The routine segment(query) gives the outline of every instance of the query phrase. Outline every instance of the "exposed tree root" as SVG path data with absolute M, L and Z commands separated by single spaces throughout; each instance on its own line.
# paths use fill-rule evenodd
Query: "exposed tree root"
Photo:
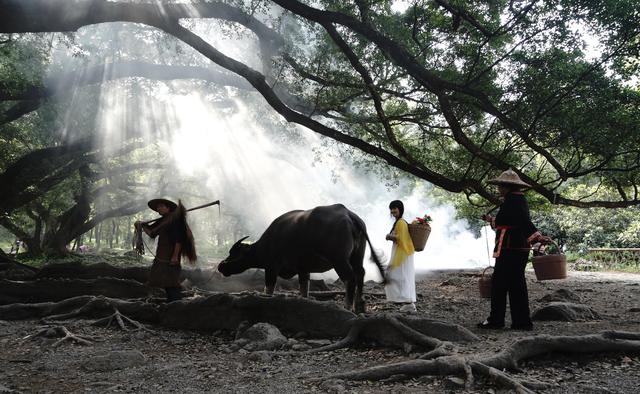
M 138 330 L 141 323 L 158 325 L 169 328 L 205 331 L 236 330 L 242 322 L 256 323 L 263 322 L 272 324 L 284 331 L 295 334 L 302 332 L 312 338 L 333 338 L 347 335 L 344 339 L 334 344 L 312 350 L 313 352 L 333 350 L 354 345 L 359 341 L 372 342 L 385 347 L 401 348 L 408 352 L 417 349 L 434 349 L 448 342 L 469 341 L 478 340 L 475 335 L 461 326 L 440 321 L 394 314 L 359 317 L 332 303 L 321 302 L 303 298 L 278 295 L 271 297 L 253 294 L 218 294 L 159 305 L 138 301 L 130 301 L 100 297 L 82 296 L 54 303 L 26 304 L 15 304 L 0 306 L 0 315 L 9 320 L 36 318 L 44 318 L 48 321 L 60 321 L 79 318 L 97 319 L 102 324 L 116 323 L 122 328 L 131 325 Z
M 486 365 L 480 362 L 475 361 L 471 361 L 467 364 L 471 367 L 472 371 L 478 374 L 486 376 L 500 384 L 504 386 L 512 389 L 516 392 L 520 394 L 533 394 L 534 392 L 530 390 L 517 380 L 511 377 L 507 374 L 495 368 Z
M 133 280 L 139 283 L 146 283 L 148 279 L 149 267 L 138 266 L 136 267 L 117 267 L 107 263 L 84 264 L 79 260 L 74 262 L 56 263 L 45 265 L 38 273 L 37 278 L 41 279 L 45 278 L 52 279 L 82 279 L 86 280 L 102 278 L 114 278 L 126 280 Z
M 454 348 L 450 342 L 442 342 L 441 345 L 430 351 L 420 356 L 419 359 L 427 360 L 450 355 L 454 352 Z
M 517 370 L 520 361 L 544 354 L 556 352 L 585 354 L 589 353 L 616 352 L 620 351 L 632 353 L 640 353 L 640 333 L 630 332 L 607 331 L 603 333 L 580 336 L 555 336 L 543 335 L 523 338 L 514 342 L 506 349 L 496 354 L 463 356 L 459 355 L 449 355 L 437 356 L 440 352 L 446 355 L 445 349 L 437 348 L 421 357 L 426 358 L 397 363 L 378 366 L 359 371 L 346 372 L 325 377 L 323 379 L 370 380 L 382 380 L 399 375 L 410 377 L 425 375 L 466 375 L 468 387 L 473 381 L 473 376 L 471 372 L 489 377 L 497 382 L 514 390 L 519 393 L 532 393 L 531 389 L 544 389 L 552 386 L 541 382 L 515 379 L 501 370 Z
M 13 267 L 18 267 L 30 271 L 35 275 L 39 270 L 39 269 L 26 264 L 20 263 L 22 262 L 17 261 L 10 256 L 4 253 L 4 251 L 0 250 L 0 270 L 4 270 L 9 269 Z
M 81 345 L 87 346 L 92 345 L 95 339 L 88 337 L 74 334 L 68 330 L 65 326 L 58 326 L 50 326 L 46 327 L 34 334 L 29 335 L 23 338 L 23 340 L 33 340 L 37 338 L 61 338 L 52 344 L 52 347 L 57 347 L 65 342 L 69 341 L 77 343 Z
M 60 321 L 78 318 L 108 318 L 113 316 L 114 309 L 119 315 L 121 310 L 128 315 L 151 323 L 159 321 L 158 307 L 154 305 L 138 301 L 130 301 L 101 297 L 78 297 L 76 298 L 53 304 L 58 308 L 43 311 L 40 316 L 46 317 L 46 321 Z M 38 305 L 46 305 L 51 303 L 33 305 L 33 310 Z M 128 319 L 134 321 L 133 319 L 127 318 Z
M 119 312 L 117 308 L 114 308 L 114 313 L 111 315 L 104 318 L 99 319 L 93 322 L 92 325 L 97 326 L 102 326 L 108 328 L 113 324 L 118 326 L 122 330 L 128 332 L 144 331 L 151 333 L 155 333 L 153 330 L 146 328 L 143 324 L 124 315 Z M 130 329 L 127 325 L 127 323 L 134 328 Z
M 432 349 L 439 355 L 443 354 L 449 346 L 448 340 L 461 341 L 472 341 L 478 338 L 462 327 L 457 325 L 432 320 L 406 317 L 394 314 L 386 314 L 375 316 L 359 317 L 351 320 L 347 336 L 338 342 L 306 351 L 303 353 L 313 353 L 331 351 L 355 345 L 361 341 L 374 341 L 385 346 L 401 348 L 410 353 L 415 348 L 423 348 Z M 437 331 L 444 327 L 448 327 L 448 330 Z M 455 331 L 457 335 L 449 335 Z M 429 332 L 427 336 L 424 331 Z
M 338 350 L 339 349 L 349 347 L 357 343 L 362 329 L 361 328 L 362 324 L 360 323 L 364 320 L 359 319 L 355 319 L 346 337 L 339 341 L 328 345 L 315 348 L 306 351 L 300 352 L 292 352 L 295 354 L 305 354 L 322 352 Z
M 127 317 L 140 323 L 158 325 L 169 328 L 204 331 L 235 330 L 244 320 L 252 323 L 263 322 L 270 323 L 289 333 L 305 332 L 308 337 L 317 338 L 332 338 L 344 335 L 349 331 L 349 322 L 355 315 L 333 303 L 320 302 L 298 297 L 288 297 L 281 295 L 270 297 L 253 294 L 232 295 L 226 294 L 212 294 L 208 296 L 158 305 L 139 301 L 131 301 L 102 297 L 82 296 L 61 301 L 33 304 L 13 304 L 0 306 L 0 316 L 6 320 L 14 320 L 42 318 L 52 321 L 56 321 L 80 318 L 89 319 L 96 319 L 108 317 L 114 313 L 114 308 Z
M 344 297 L 346 291 L 342 290 L 337 291 L 309 291 L 309 296 L 315 299 L 320 300 L 331 300 L 335 299 L 339 297 Z M 362 296 L 377 297 L 386 297 L 386 294 L 381 292 L 364 292 Z
M 333 375 L 327 378 L 354 380 L 382 380 L 401 376 L 412 377 L 424 375 L 444 376 L 453 375 L 466 377 L 465 387 L 470 390 L 474 384 L 474 375 L 488 377 L 500 384 L 523 394 L 550 387 L 546 383 L 517 379 L 504 371 L 518 371 L 518 364 L 523 360 L 548 353 L 584 353 L 617 352 L 640 353 L 640 332 L 611 331 L 581 336 L 555 336 L 543 335 L 521 338 L 499 353 L 462 355 L 457 353 L 452 342 L 472 341 L 478 338 L 472 333 L 458 325 L 418 317 L 395 314 L 368 316 L 356 316 L 332 303 L 325 303 L 302 298 L 278 295 L 270 297 L 253 294 L 213 294 L 205 297 L 159 305 L 142 302 L 88 296 L 78 297 L 55 303 L 0 305 L 0 315 L 7 320 L 41 318 L 56 321 L 78 318 L 98 319 L 93 324 L 110 326 L 116 324 L 125 331 L 148 330 L 141 322 L 172 328 L 208 331 L 237 329 L 242 322 L 269 322 L 290 333 L 304 332 L 311 336 L 329 338 L 344 336 L 342 340 L 329 345 L 294 354 L 302 354 L 335 350 L 362 342 L 411 350 L 416 348 L 430 350 L 418 359 Z M 69 341 L 86 345 L 91 344 L 91 339 L 75 335 L 62 326 L 52 326 L 24 339 L 54 335 L 61 337 L 53 346 Z
M 621 351 L 635 353 L 640 352 L 640 333 L 615 331 L 605 331 L 600 333 L 581 336 L 559 336 L 541 335 L 522 338 L 516 341 L 506 349 L 496 354 L 482 357 L 479 361 L 499 369 L 517 370 L 520 361 L 544 354 L 556 352 L 565 353 L 578 353 L 584 354 Z
M 59 301 L 79 296 L 90 295 L 129 299 L 142 298 L 157 291 L 136 281 L 112 278 L 82 279 L 56 279 L 44 278 L 39 280 L 22 281 L 0 280 L 0 304 L 23 303 L 36 303 L 54 301 Z

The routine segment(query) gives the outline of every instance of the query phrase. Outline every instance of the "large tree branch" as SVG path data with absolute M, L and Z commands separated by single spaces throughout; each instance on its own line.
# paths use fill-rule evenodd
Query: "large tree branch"
M 45 3 L 59 4 L 63 9 L 64 3 L 59 0 L 48 2 L 41 0 L 0 0 L 0 5 L 10 5 L 18 20 L 22 19 L 26 25 L 20 31 L 75 29 L 88 24 L 115 21 L 126 21 L 144 23 L 161 29 L 190 45 L 215 63 L 245 78 L 265 99 L 274 109 L 289 121 L 305 126 L 318 133 L 352 146 L 381 159 L 393 166 L 454 192 L 472 190 L 484 194 L 486 188 L 480 181 L 471 179 L 453 179 L 429 168 L 420 168 L 382 148 L 325 125 L 298 111 L 280 97 L 262 74 L 233 59 L 222 54 L 199 37 L 178 24 L 178 19 L 184 17 L 212 17 L 231 20 L 223 11 L 228 6 L 217 3 L 198 3 L 194 6 L 173 4 L 161 8 L 151 4 L 111 3 L 95 0 L 79 2 L 78 10 L 65 15 L 56 10 L 53 14 L 53 23 L 47 23 L 40 8 L 36 11 L 35 6 L 47 7 Z M 273 0 L 277 4 L 309 20 L 324 24 L 330 23 L 344 26 L 359 34 L 375 45 L 400 68 L 406 71 L 417 83 L 436 96 L 453 92 L 458 93 L 447 97 L 465 105 L 471 105 L 496 118 L 533 151 L 546 159 L 562 179 L 567 179 L 567 172 L 561 163 L 544 147 L 536 143 L 522 126 L 497 107 L 485 93 L 444 79 L 434 72 L 426 68 L 401 45 L 353 17 L 341 13 L 319 10 L 305 5 L 297 1 Z M 582 201 L 567 199 L 547 190 L 545 196 L 555 203 L 580 206 L 602 206 L 615 207 L 637 205 L 640 201 Z M 3 29 L 17 29 L 15 23 L 6 28 L 1 15 L 0 25 Z M 29 14 L 25 9 L 39 14 L 34 17 L 35 21 L 29 21 Z M 272 34 L 268 31 L 255 34 Z M 235 12 L 244 14 L 236 8 Z M 261 29 L 252 29 L 255 33 Z
M 320 134 L 354 147 L 379 158 L 391 165 L 433 183 L 450 191 L 460 191 L 467 187 L 466 183 L 452 180 L 428 169 L 418 169 L 385 150 L 362 140 L 340 132 L 291 109 L 281 101 L 279 97 L 267 83 L 263 75 L 242 63 L 224 55 L 201 38 L 182 26 L 176 25 L 162 27 L 170 34 L 188 44 L 208 58 L 217 64 L 244 77 L 265 99 L 269 105 L 287 120 L 304 126 Z
M 183 18 L 215 18 L 241 24 L 263 39 L 271 42 L 274 47 L 280 47 L 283 43 L 281 36 L 257 19 L 238 8 L 222 2 L 196 2 L 187 4 L 155 2 L 143 3 L 134 3 L 116 2 L 101 0 L 81 0 L 77 1 L 59 0 L 0 0 L 0 33 L 43 32 L 54 32 L 75 31 L 84 26 L 108 22 L 120 22 L 124 21 L 140 23 L 155 26 L 159 21 L 170 22 Z
M 427 180 L 450 191 L 460 192 L 474 182 L 452 180 L 430 169 L 420 169 L 402 160 L 383 149 L 328 127 L 293 110 L 283 103 L 266 81 L 263 75 L 241 63 L 222 54 L 199 37 L 178 24 L 177 19 L 184 16 L 185 7 L 179 7 L 170 11 L 165 10 L 161 13 L 147 5 L 114 3 L 122 8 L 101 1 L 93 0 L 85 3 L 73 12 L 69 10 L 69 16 L 62 19 L 58 9 L 54 15 L 58 17 L 54 23 L 48 24 L 40 17 L 25 23 L 21 30 L 14 24 L 4 28 L 8 31 L 39 31 L 74 30 L 84 25 L 112 21 L 127 21 L 143 23 L 157 27 L 178 38 L 190 45 L 217 64 L 242 76 L 258 90 L 272 107 L 287 119 L 305 126 L 321 134 L 355 147 L 384 160 L 391 165 Z M 408 56 L 408 52 L 377 32 L 365 26 L 367 32 L 389 45 L 388 50 Z M 433 82 L 440 88 L 441 83 L 450 84 L 438 78 L 432 73 L 420 67 L 414 69 L 423 75 L 423 80 L 429 85 Z M 219 3 L 206 3 L 213 8 L 199 14 L 200 16 L 207 15 L 224 18 L 224 14 L 216 15 L 214 10 L 218 7 Z M 39 10 L 38 14 L 46 10 L 46 4 L 42 4 L 42 0 L 31 0 L 26 7 L 45 7 Z M 0 4 L 5 3 L 19 14 L 20 8 L 15 4 L 15 0 L 0 0 Z M 342 14 L 334 13 L 341 19 L 354 19 Z M 93 12 L 89 15 L 79 11 L 88 11 L 88 7 Z M 415 61 L 408 65 L 418 65 Z M 320 11 L 307 7 L 309 10 Z M 363 25 L 356 20 L 358 25 Z
M 464 19 L 466 21 L 480 32 L 487 38 L 491 38 L 494 34 L 481 23 L 474 17 L 467 12 L 460 6 L 452 5 L 448 1 L 444 0 L 435 0 L 435 2 L 448 11 L 455 17 Z
M 25 155 L 9 166 L 0 176 L 0 185 L 3 185 L 3 193 L 0 193 L 0 213 L 9 213 L 13 210 L 25 205 L 48 192 L 51 188 L 68 178 L 76 171 L 89 164 L 98 162 L 103 158 L 98 150 L 94 149 L 90 140 L 84 139 L 65 145 L 44 148 L 33 151 Z M 117 157 L 137 149 L 142 145 L 138 140 L 123 145 L 112 157 Z
M 117 207 L 97 213 L 94 217 L 72 230 L 70 239 L 73 239 L 90 230 L 99 223 L 110 218 L 131 215 L 142 211 L 146 206 L 147 201 L 146 198 L 140 198 L 128 202 Z
M 349 28 L 365 37 L 372 42 L 391 60 L 398 66 L 404 69 L 418 82 L 433 94 L 440 94 L 447 90 L 457 92 L 469 97 L 475 98 L 475 105 L 487 113 L 495 117 L 512 130 L 532 149 L 544 157 L 558 172 L 562 177 L 566 179 L 566 172 L 561 164 L 553 155 L 531 139 L 523 126 L 509 117 L 491 102 L 486 94 L 470 87 L 454 83 L 443 79 L 421 65 L 410 52 L 399 43 L 385 36 L 367 25 L 348 15 L 337 12 L 320 10 L 293 0 L 272 0 L 282 7 L 306 19 L 314 21 L 320 24 L 327 23 L 336 23 Z
M 32 99 L 20 101 L 12 105 L 9 109 L 2 113 L 0 113 L 0 125 L 6 124 L 18 119 L 27 114 L 34 111 L 39 108 L 42 104 L 42 100 Z
M 211 68 L 192 66 L 164 65 L 135 61 L 118 63 L 109 63 L 64 73 L 51 75 L 45 79 L 43 86 L 32 86 L 26 87 L 20 91 L 0 91 L 0 101 L 9 100 L 24 100 L 17 103 L 3 114 L 0 114 L 0 125 L 16 120 L 28 113 L 37 110 L 42 104 L 44 98 L 56 95 L 63 95 L 74 90 L 69 88 L 102 83 L 118 79 L 138 77 L 159 81 L 165 81 L 189 79 L 210 82 L 220 86 L 226 86 L 244 90 L 252 89 L 251 85 L 245 80 L 232 73 L 224 73 Z M 283 88 L 277 88 L 277 93 L 287 104 L 305 113 L 314 112 L 310 105 Z
M 379 120 L 382 124 L 385 131 L 385 135 L 391 146 L 401 157 L 413 166 L 424 167 L 415 158 L 410 155 L 398 141 L 383 108 L 383 100 L 376 89 L 374 81 L 368 71 L 360 61 L 349 45 L 340 35 L 332 24 L 324 24 L 323 26 L 326 30 L 334 42 L 344 54 L 354 69 L 359 73 L 365 84 L 373 100 L 375 109 Z
M 23 240 L 32 237 L 25 229 L 18 225 L 13 221 L 6 216 L 0 214 L 0 225 L 16 236 L 18 238 Z
M 244 90 L 252 89 L 246 81 L 234 74 L 224 73 L 211 68 L 191 66 L 165 65 L 134 61 L 117 63 L 107 63 L 68 72 L 50 75 L 44 81 L 41 87 L 31 86 L 19 91 L 0 91 L 0 100 L 34 100 L 49 97 L 54 95 L 67 93 L 71 91 L 70 87 L 75 87 L 94 84 L 99 84 L 109 81 L 125 78 L 139 77 L 161 81 L 165 81 L 185 79 L 195 79 L 214 83 L 223 86 L 229 86 Z
M 97 160 L 97 154 L 91 152 L 91 145 L 86 139 L 67 145 L 40 149 L 29 153 L 10 165 L 0 176 L 0 183 L 4 189 L 0 196 L 0 212 L 9 212 L 32 201 L 43 194 L 53 186 L 59 183 L 80 167 L 90 162 Z

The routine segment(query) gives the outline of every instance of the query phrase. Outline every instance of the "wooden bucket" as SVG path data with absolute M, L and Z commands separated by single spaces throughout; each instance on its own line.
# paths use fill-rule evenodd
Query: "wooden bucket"
M 484 269 L 480 278 L 478 282 L 479 293 L 481 298 L 491 298 L 492 275 L 487 275 L 486 272 L 489 268 L 493 270 L 493 267 L 489 266 Z
M 555 242 L 551 243 L 556 246 L 559 254 L 548 254 L 533 257 L 533 266 L 537 280 L 542 280 L 565 279 L 567 276 L 567 268 L 566 257 L 560 250 L 558 246 Z
M 423 224 L 409 224 L 408 227 L 409 233 L 413 243 L 415 251 L 423 251 L 431 231 L 431 226 L 427 223 Z

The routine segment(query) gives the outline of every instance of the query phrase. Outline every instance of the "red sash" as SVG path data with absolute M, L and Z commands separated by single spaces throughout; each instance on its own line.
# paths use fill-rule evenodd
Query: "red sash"
M 507 230 L 516 228 L 515 226 L 499 225 L 494 227 L 497 230 L 501 230 L 500 235 L 497 241 L 497 247 L 493 254 L 494 259 L 495 258 L 499 257 L 503 246 L 504 238 L 506 234 Z

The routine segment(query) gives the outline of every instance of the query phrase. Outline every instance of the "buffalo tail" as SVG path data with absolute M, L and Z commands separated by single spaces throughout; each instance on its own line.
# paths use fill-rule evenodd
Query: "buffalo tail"
M 383 285 L 387 283 L 386 272 L 384 267 L 380 259 L 374 249 L 371 243 L 367 233 L 366 226 L 362 220 L 353 213 L 352 218 L 353 222 L 357 224 L 360 228 L 360 230 L 364 233 L 365 237 L 370 249 L 371 255 L 371 260 L 375 263 L 379 270 L 382 277 L 382 283 Z

